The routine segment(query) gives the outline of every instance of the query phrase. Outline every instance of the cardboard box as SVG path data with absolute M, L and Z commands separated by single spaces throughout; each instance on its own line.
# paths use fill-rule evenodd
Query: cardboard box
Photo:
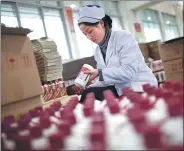
M 42 106 L 41 96 L 39 95 L 28 99 L 27 99 L 17 102 L 16 102 L 9 104 L 1 106 L 1 116 L 2 120 L 5 116 L 13 115 L 17 120 L 19 117 L 19 115 L 27 112 L 32 109 L 33 109 L 38 106 Z
M 160 40 L 155 40 L 157 41 L 154 41 L 147 43 L 149 49 L 154 49 L 152 48 L 158 47 L 161 42 Z
M 150 49 L 150 57 L 154 60 L 160 60 L 161 59 L 159 51 L 159 47 L 157 45 L 157 47 Z
M 145 58 L 149 58 L 149 50 L 146 43 L 139 43 L 139 48 L 140 48 L 142 53 Z
M 182 59 L 176 59 L 174 60 L 163 62 L 164 69 L 166 77 L 166 80 L 179 81 L 183 81 L 183 75 L 184 77 L 183 72 L 184 63 Z
M 19 101 L 42 94 L 43 92 L 37 67 L 33 51 L 30 39 L 26 36 L 30 31 L 31 30 L 20 28 L 12 28 L 4 27 L 0 29 L 2 33 L 1 38 L 1 49 L 2 71 L 2 99 L 1 104 L 3 105 L 18 101 Z
M 184 45 L 184 37 L 179 37 L 181 38 L 174 39 L 164 42 L 164 44 L 160 45 L 160 48 L 159 49 L 162 61 L 166 61 L 174 59 L 177 59 L 183 57 Z

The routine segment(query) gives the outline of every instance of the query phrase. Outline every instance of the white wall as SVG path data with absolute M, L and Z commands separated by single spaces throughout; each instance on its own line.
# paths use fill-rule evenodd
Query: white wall
M 131 10 L 135 8 L 143 5 L 149 3 L 149 1 L 127 1 L 127 7 L 130 11 Z
M 120 14 L 121 19 L 123 23 L 124 29 L 130 32 L 135 36 L 136 36 L 136 33 L 134 27 L 134 23 L 137 23 L 135 22 L 142 24 L 140 19 L 138 15 L 138 12 L 135 12 L 132 10 L 140 6 L 150 3 L 150 1 L 118 1 L 118 7 Z M 181 6 L 175 5 L 179 2 L 171 1 L 165 1 L 156 4 L 149 7 L 148 8 L 155 10 L 156 10 L 161 13 L 162 12 L 173 15 L 175 15 L 177 19 L 178 27 L 179 25 L 180 36 L 183 36 L 183 16 L 182 10 L 183 8 Z M 139 38 L 137 39 L 140 43 L 141 42 L 145 41 Z M 163 37 L 164 39 L 164 36 Z
M 173 3 L 172 3 L 168 1 L 164 1 L 166 2 L 162 2 L 157 4 L 150 7 L 148 8 L 152 9 L 162 12 L 173 15 L 175 15 L 174 7 L 172 6 L 174 6 Z

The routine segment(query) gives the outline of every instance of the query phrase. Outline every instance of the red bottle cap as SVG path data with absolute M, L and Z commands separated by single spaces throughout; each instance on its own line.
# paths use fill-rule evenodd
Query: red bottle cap
M 95 97 L 94 93 L 88 93 L 86 97 L 86 98 L 90 98 L 95 99 Z
M 146 118 L 144 114 L 141 112 L 138 113 L 135 109 L 135 112 L 133 113 L 129 113 L 129 119 L 130 121 L 133 125 L 138 133 L 144 133 L 145 130 L 147 126 Z
M 29 124 L 29 122 L 26 118 L 26 120 L 22 119 L 18 122 L 18 126 L 20 130 L 23 130 L 28 129 L 29 125 L 28 127 Z
M 15 138 L 16 150 L 23 150 L 26 151 L 24 150 L 28 151 L 26 150 L 31 150 L 31 138 L 28 136 L 21 136 L 17 135 Z
M 145 145 L 150 149 L 158 149 L 162 147 L 162 136 L 163 136 L 159 128 L 157 127 L 150 127 L 149 129 L 148 127 L 144 134 Z
M 154 95 L 156 92 L 156 87 L 149 87 L 151 88 L 147 88 L 146 91 L 149 95 Z
M 8 139 L 13 139 L 13 137 L 17 134 L 18 130 L 18 128 L 16 127 L 11 128 L 8 129 L 7 127 L 6 131 L 7 129 L 6 134 Z
M 54 102 L 53 105 L 56 106 L 62 107 L 62 105 L 60 101 L 56 101 L 58 102 Z
M 106 150 L 106 145 L 104 141 L 94 141 L 96 142 L 92 142 L 91 145 L 91 150 L 95 150 L 99 151 L 102 150 Z
M 173 87 L 174 91 L 178 92 L 179 91 L 183 91 L 183 86 L 181 82 L 175 82 L 173 85 Z
M 89 107 L 87 106 L 91 106 L 91 108 L 94 108 L 94 99 L 92 98 L 86 98 L 85 103 L 84 101 L 84 106 Z
M 61 149 L 65 148 L 64 147 L 64 137 L 63 133 L 60 133 L 56 134 L 49 136 L 49 140 L 52 150 Z
M 38 138 L 42 136 L 42 131 L 40 126 L 34 126 L 36 127 L 31 127 L 30 129 L 30 133 L 32 138 Z
M 51 116 L 47 113 L 49 112 L 44 111 L 42 112 L 40 112 L 39 115 L 40 118 L 47 117 Z
M 135 107 L 128 109 L 127 114 L 128 117 L 131 122 L 135 122 L 134 121 L 136 122 L 138 120 L 142 121 L 143 123 L 145 118 L 144 117 L 144 113 L 140 108 L 138 105 L 137 107 Z
M 173 89 L 173 84 L 175 84 L 171 81 L 165 81 L 164 84 L 164 88 L 169 89 Z
M 75 116 L 73 112 L 70 112 L 66 113 L 66 114 L 64 118 L 64 120 L 70 121 L 68 122 L 72 125 L 74 125 L 76 123 L 76 119 Z
M 115 103 L 109 103 L 109 109 L 111 113 L 111 114 L 115 114 L 120 113 L 120 108 L 117 102 L 113 102 Z
M 127 96 L 132 103 L 140 103 L 140 102 L 143 98 L 141 95 L 135 92 L 131 92 L 133 93 L 129 93 L 129 95 Z
M 105 131 L 103 126 L 98 124 L 96 124 L 92 126 L 92 129 L 90 134 L 90 138 L 92 142 L 95 141 L 104 141 L 105 139 Z
M 92 108 L 93 107 L 85 107 L 84 105 L 83 111 L 85 116 L 88 117 L 92 116 L 92 115 L 94 111 Z
M 140 107 L 141 109 L 146 111 L 147 110 L 151 109 L 153 106 L 150 102 L 148 98 L 144 98 L 139 100 L 140 104 Z
M 104 96 L 104 97 L 107 101 L 107 105 L 108 103 L 113 101 L 114 103 L 115 99 L 114 95 L 111 90 L 106 90 L 103 92 Z
M 39 116 L 39 114 L 37 110 L 33 109 L 34 110 L 30 110 L 29 112 L 32 118 Z
M 54 114 L 54 109 L 51 107 L 47 108 L 46 107 L 45 112 L 46 112 L 51 116 L 55 115 Z
M 66 136 L 67 136 L 71 134 L 71 126 L 72 126 L 69 121 L 65 120 L 64 120 L 62 124 L 60 125 L 59 126 L 60 131 L 65 133 L 63 134 Z
M 74 102 L 75 106 L 76 106 L 79 101 L 78 96 L 74 96 L 74 98 L 73 96 L 69 102 L 70 104 L 70 102 Z
M 143 85 L 143 89 L 146 93 L 147 92 L 147 88 L 148 89 L 152 86 L 149 84 L 145 84 Z
M 102 112 L 95 112 L 92 117 L 92 125 L 99 124 L 104 125 L 105 124 L 105 120 L 104 113 Z
M 183 100 L 181 96 L 182 95 L 176 94 L 174 95 L 169 99 L 167 101 L 168 108 L 170 116 L 179 116 L 183 115 L 183 101 L 182 103 Z
M 63 110 L 60 110 L 60 115 L 63 120 L 68 112 L 69 113 L 73 111 L 71 108 L 66 106 Z
M 127 93 L 134 92 L 128 87 L 125 88 L 124 87 L 122 91 L 124 96 L 127 96 L 129 94 Z
M 74 101 L 70 101 L 72 102 L 69 102 L 65 108 L 69 108 L 70 110 L 74 110 L 76 106 L 76 103 Z
M 25 121 L 30 121 L 31 120 L 31 116 L 30 113 L 25 113 L 21 115 L 20 114 L 20 119 L 27 120 Z
M 50 119 L 47 117 L 44 117 L 40 118 L 40 124 L 42 128 L 49 128 L 51 124 Z
M 43 111 L 43 107 L 42 106 L 39 106 L 35 107 L 35 110 L 38 112 L 42 112 Z
M 59 111 L 61 107 L 57 105 L 51 105 L 51 109 L 52 108 L 54 112 Z
M 155 94 L 156 98 L 159 99 L 157 98 L 162 98 L 163 96 L 164 91 L 163 90 L 162 88 L 157 88 Z
M 172 97 L 171 96 L 174 94 L 170 91 L 167 91 L 163 92 L 163 97 L 166 102 L 167 102 L 168 99 Z
M 4 117 L 3 122 L 5 124 L 9 125 L 15 122 L 14 116 L 12 115 Z

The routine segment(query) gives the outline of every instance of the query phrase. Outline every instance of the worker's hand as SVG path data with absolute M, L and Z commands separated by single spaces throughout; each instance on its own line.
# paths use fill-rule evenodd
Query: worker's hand
M 89 74 L 90 74 L 89 81 L 90 82 L 95 79 L 98 75 L 99 73 L 98 69 L 93 69 L 95 70 L 88 71 L 84 71 L 84 73 Z

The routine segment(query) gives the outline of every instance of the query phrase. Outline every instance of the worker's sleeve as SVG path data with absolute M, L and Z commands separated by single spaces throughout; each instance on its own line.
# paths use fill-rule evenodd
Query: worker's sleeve
M 102 69 L 98 69 L 99 77 L 99 81 L 103 81 L 103 78 Z
M 102 69 L 102 73 L 104 82 L 107 84 L 114 84 L 118 83 L 127 82 L 135 78 L 137 73 L 138 69 L 139 62 L 137 57 L 138 51 L 140 51 L 138 44 L 134 37 L 130 34 L 126 34 L 126 36 L 124 36 L 120 37 L 120 38 L 117 44 L 118 44 L 116 48 L 117 48 L 118 55 L 120 63 L 120 66 L 118 67 L 109 67 Z M 111 61 L 113 61 L 112 59 Z

